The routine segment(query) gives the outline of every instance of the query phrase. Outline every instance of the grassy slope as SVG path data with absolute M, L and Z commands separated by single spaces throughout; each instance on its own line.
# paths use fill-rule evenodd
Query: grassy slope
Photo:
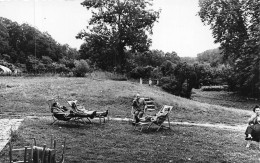
M 3 112 L 9 113 L 9 115 L 36 115 L 49 113 L 47 102 L 48 99 L 59 97 L 62 104 L 66 105 L 66 100 L 76 99 L 90 110 L 103 110 L 110 109 L 112 116 L 118 116 L 122 117 L 129 116 L 131 105 L 131 101 L 136 93 L 153 98 L 159 106 L 166 104 L 175 106 L 171 119 L 175 121 L 209 122 L 216 123 L 215 122 L 233 124 L 244 124 L 250 115 L 250 111 L 240 110 L 202 103 L 178 97 L 146 85 L 140 85 L 136 83 L 131 83 L 126 81 L 94 80 L 87 78 L 56 78 L 52 77 L 42 78 L 5 78 L 1 79 L 2 85 L 8 85 L 8 87 L 2 87 L 0 95 L 2 96 L 1 100 L 2 108 L 1 108 Z
M 252 111 L 252 109 L 255 105 L 259 105 L 260 103 L 260 98 L 258 99 L 254 99 L 241 96 L 235 93 L 222 91 L 216 92 L 218 91 L 202 91 L 198 89 L 193 89 L 192 99 L 196 101 L 212 104 L 215 104 L 227 107 L 233 107 L 239 109 L 248 110 Z
M 141 133 L 134 131 L 130 125 L 124 122 L 119 122 L 111 121 L 105 125 L 98 125 L 76 126 L 70 124 L 62 123 L 54 126 L 50 126 L 51 120 L 49 116 L 48 118 L 26 119 L 17 134 L 21 137 L 13 143 L 17 146 L 27 145 L 30 142 L 29 137 L 36 137 L 40 144 L 46 143 L 52 133 L 60 142 L 63 137 L 67 137 L 67 153 L 66 158 L 68 162 L 86 162 L 91 160 L 94 162 L 155 162 L 224 162 L 251 162 L 256 160 L 257 150 L 245 150 L 243 140 L 244 136 L 243 131 L 239 132 L 227 131 L 206 128 L 182 126 L 174 126 L 172 131 L 166 131 L 154 132 L 154 130 Z M 163 104 L 174 105 L 175 109 L 171 115 L 171 120 L 176 121 L 202 122 L 236 124 L 245 124 L 246 120 L 251 113 L 248 111 L 240 110 L 201 103 L 174 96 L 154 88 L 134 83 L 105 80 L 94 80 L 86 78 L 61 78 L 57 77 L 37 78 L 19 78 L 5 77 L 0 79 L 1 81 L 0 87 L 1 109 L 5 114 L 0 114 L 2 117 L 36 115 L 50 115 L 46 101 L 51 98 L 59 96 L 64 105 L 66 100 L 73 99 L 77 99 L 90 110 L 104 110 L 109 109 L 111 117 L 130 117 L 130 109 L 132 98 L 137 92 L 144 96 L 152 97 L 156 101 L 158 106 Z M 7 161 L 7 147 L 0 154 L 0 162 Z

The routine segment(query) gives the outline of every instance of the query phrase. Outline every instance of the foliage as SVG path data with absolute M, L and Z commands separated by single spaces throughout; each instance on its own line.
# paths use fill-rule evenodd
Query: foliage
M 160 84 L 164 90 L 178 96 L 187 97 L 185 98 L 190 98 L 191 94 L 192 88 L 194 88 L 196 84 L 196 79 L 197 77 L 194 66 L 188 64 L 184 62 L 185 63 L 181 62 L 174 67 L 175 68 L 171 67 L 171 71 L 165 76 L 161 78 L 160 83 L 162 84 Z
M 147 0 L 109 0 L 105 1 L 97 0 L 84 0 L 81 4 L 85 7 L 92 12 L 92 16 L 87 27 L 88 30 L 81 31 L 77 36 L 77 38 L 85 39 L 86 43 L 84 48 L 88 50 L 86 55 L 90 55 L 87 53 L 94 53 L 91 55 L 97 55 L 102 56 L 108 54 L 105 58 L 109 58 L 110 61 L 115 60 L 114 66 L 116 66 L 120 69 L 123 70 L 125 66 L 126 59 L 125 50 L 127 49 L 133 52 L 142 52 L 147 51 L 151 43 L 151 39 L 148 38 L 147 33 L 152 34 L 152 27 L 159 17 L 159 12 L 153 10 L 149 7 L 153 5 Z M 84 53 L 80 55 L 84 55 Z
M 260 80 L 259 76 L 260 70 L 260 58 L 259 54 L 260 50 L 259 42 L 260 32 L 259 28 L 260 20 L 260 13 L 259 9 L 260 5 L 260 2 L 256 0 L 200 0 L 199 4 L 200 8 L 199 15 L 201 19 L 205 24 L 210 25 L 213 32 L 213 37 L 215 38 L 215 42 L 219 42 L 221 46 L 222 53 L 224 58 L 232 68 L 229 70 L 232 70 L 230 75 L 233 79 L 231 88 L 232 87 L 243 95 L 260 96 Z
M 1 17 L 0 18 L 0 59 L 13 64 L 21 69 L 25 69 L 24 71 L 36 73 L 55 72 L 58 68 L 52 65 L 59 65 L 60 60 L 70 60 L 70 61 L 79 58 L 79 54 L 77 50 L 73 48 L 70 48 L 67 44 L 61 45 L 54 40 L 49 34 L 45 32 L 41 32 L 37 29 L 25 23 L 20 25 L 16 22 L 12 22 L 11 20 Z M 72 68 L 76 66 L 69 64 L 70 67 L 62 68 L 68 72 L 68 68 Z M 67 66 L 68 64 L 64 64 Z M 26 65 L 27 66 L 21 66 Z
M 197 54 L 197 61 L 200 63 L 211 63 L 209 64 L 213 67 L 216 67 L 224 62 L 222 60 L 222 55 L 220 50 L 217 48 L 215 49 L 213 49 L 207 50 L 201 53 Z
M 185 62 L 189 64 L 194 64 L 198 62 L 197 59 L 199 57 L 182 57 L 180 58 L 181 62 Z
M 2 65 L 9 68 L 12 72 L 13 71 L 16 69 L 16 66 L 11 63 L 7 62 L 4 60 L 0 60 L 0 65 Z
M 134 54 L 133 57 L 132 57 L 135 62 L 136 65 L 141 66 L 149 66 L 147 65 L 154 67 L 160 66 L 163 62 L 165 59 L 165 55 L 163 51 L 155 50 L 149 50 L 151 51 L 139 52 Z
M 173 74 L 174 69 L 176 65 L 170 61 L 168 60 L 167 60 L 164 62 L 163 63 L 160 68 L 161 68 L 162 75 L 165 76 L 171 76 L 169 75 Z
M 84 60 L 81 60 L 77 61 L 76 59 L 75 63 L 75 67 L 74 72 L 75 76 L 80 77 L 84 77 L 86 73 L 90 71 L 90 68 L 88 63 Z
M 154 68 L 150 66 L 143 67 L 139 67 L 139 66 L 135 68 L 130 72 L 130 77 L 135 78 L 133 79 L 146 78 L 150 78 L 153 70 Z
M 177 80 L 173 77 L 167 76 L 169 77 L 162 77 L 160 81 L 160 84 L 162 88 L 166 91 L 175 95 L 179 95 L 180 94 L 175 92 L 177 92 L 178 81 L 175 81 Z

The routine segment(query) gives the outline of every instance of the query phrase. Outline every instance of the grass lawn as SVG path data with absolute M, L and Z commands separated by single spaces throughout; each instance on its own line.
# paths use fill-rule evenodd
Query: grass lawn
M 251 149 L 245 149 L 244 135 L 244 131 L 239 132 L 200 127 L 182 126 L 178 125 L 172 126 L 172 130 L 161 130 L 157 133 L 155 128 L 142 132 L 134 131 L 132 126 L 126 122 L 116 121 L 110 121 L 104 125 L 99 125 L 98 121 L 92 125 L 78 125 L 62 122 L 51 126 L 52 119 L 47 103 L 49 99 L 59 97 L 62 104 L 66 105 L 66 100 L 76 99 L 90 110 L 109 110 L 111 117 L 130 117 L 131 101 L 136 93 L 153 98 L 158 106 L 165 104 L 175 106 L 171 116 L 172 121 L 219 123 L 230 124 L 228 125 L 244 124 L 251 113 L 250 111 L 208 104 L 181 98 L 164 92 L 157 88 L 125 81 L 99 80 L 93 80 L 89 78 L 33 77 L 1 77 L 0 81 L 0 95 L 1 99 L 0 112 L 1 110 L 0 118 L 20 117 L 25 119 L 17 134 L 17 138 L 13 140 L 14 146 L 21 147 L 31 143 L 30 137 L 35 137 L 39 144 L 48 144 L 52 134 L 58 141 L 58 147 L 65 136 L 67 139 L 67 144 L 65 161 L 70 163 L 99 162 L 253 162 L 257 160 L 259 152 L 254 145 Z M 0 154 L 0 163 L 8 161 L 8 150 L 7 145 Z M 38 116 L 35 118 L 24 118 L 30 115 Z
M 260 103 L 260 98 L 258 99 L 252 99 L 244 97 L 232 92 L 220 91 L 202 91 L 199 89 L 193 89 L 192 99 L 203 103 L 215 104 L 227 107 L 235 108 L 240 109 L 248 110 L 252 111 L 252 109 L 255 105 L 259 105 Z

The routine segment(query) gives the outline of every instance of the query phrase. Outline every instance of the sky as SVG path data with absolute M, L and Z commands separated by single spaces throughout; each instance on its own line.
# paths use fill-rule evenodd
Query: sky
M 199 10 L 198 4 L 198 0 L 154 0 L 154 9 L 161 9 L 161 13 L 158 22 L 154 24 L 152 39 L 152 45 L 150 49 L 157 49 L 165 52 L 176 52 L 181 57 L 196 57 L 198 53 L 211 49 L 219 47 L 219 45 L 215 44 L 209 26 L 204 26 L 199 17 L 196 15 Z M 27 23 L 43 32 L 47 31 L 58 43 L 71 45 L 70 47 L 79 49 L 80 45 L 84 42 L 74 37 L 82 30 L 85 29 L 91 16 L 84 7 L 80 3 L 84 0 L 0 0 L 0 16 L 7 18 L 20 24 Z

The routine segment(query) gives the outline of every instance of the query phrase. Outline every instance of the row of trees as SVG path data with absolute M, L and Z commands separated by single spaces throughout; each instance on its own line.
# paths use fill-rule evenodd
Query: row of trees
M 62 45 L 58 43 L 46 32 L 42 32 L 26 23 L 22 24 L 21 25 L 6 18 L 0 17 L 0 56 L 1 64 L 4 64 L 13 70 L 18 67 L 22 71 L 31 73 L 56 72 L 70 72 L 75 66 L 75 60 L 79 60 L 79 53 L 75 48 L 70 48 L 68 44 Z M 12 63 L 12 67 L 11 65 L 6 63 Z
M 215 42 L 220 43 L 220 47 L 223 55 L 223 59 L 229 67 L 228 76 L 227 80 L 230 87 L 233 91 L 238 91 L 244 95 L 257 96 L 259 97 L 260 93 L 260 40 L 259 42 L 260 34 L 260 4 L 259 0 L 200 0 L 199 2 L 200 8 L 199 15 L 201 19 L 206 25 L 210 25 L 213 35 Z

